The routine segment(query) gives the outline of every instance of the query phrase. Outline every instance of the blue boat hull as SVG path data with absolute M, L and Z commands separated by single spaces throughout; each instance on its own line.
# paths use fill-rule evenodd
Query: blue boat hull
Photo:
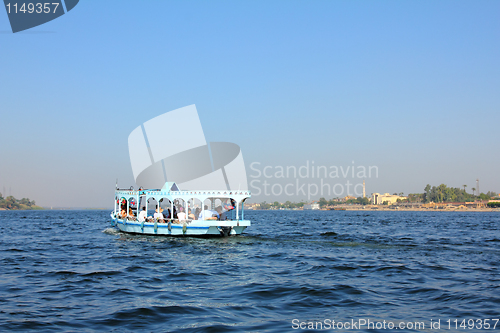
M 153 235 L 180 236 L 219 236 L 240 235 L 252 223 L 248 220 L 241 220 L 237 221 L 229 220 L 225 221 L 209 220 L 188 220 L 184 222 L 171 222 L 167 223 L 149 222 L 143 222 L 124 220 L 115 218 L 112 213 L 112 225 L 116 227 L 122 232 L 138 234 Z

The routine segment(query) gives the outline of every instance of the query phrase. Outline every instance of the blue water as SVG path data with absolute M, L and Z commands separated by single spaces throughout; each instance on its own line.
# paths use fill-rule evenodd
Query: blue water
M 0 211 L 0 331 L 60 331 L 83 332 L 103 331 L 188 332 L 294 332 L 292 321 L 311 322 L 329 320 L 416 321 L 500 318 L 500 213 L 422 212 L 263 211 L 244 213 L 254 223 L 243 236 L 205 239 L 195 238 L 170 238 L 121 234 L 111 228 L 108 211 Z M 369 331 L 364 327 L 353 331 Z M 476 327 L 464 331 L 480 331 Z

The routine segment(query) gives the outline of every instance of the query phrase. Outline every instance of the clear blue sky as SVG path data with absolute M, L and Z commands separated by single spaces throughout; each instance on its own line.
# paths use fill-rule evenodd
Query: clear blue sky
M 480 179 L 482 192 L 500 190 L 500 157 L 498 153 L 500 110 L 500 1 L 110 1 L 82 1 L 72 11 L 55 20 L 24 32 L 11 34 L 6 11 L 0 9 L 0 193 L 5 188 L 17 197 L 28 197 L 45 206 L 111 207 L 115 178 L 123 186 L 134 185 L 127 147 L 128 134 L 139 124 L 167 111 L 192 104 L 197 106 L 207 141 L 226 141 L 240 144 L 247 167 L 253 162 L 274 166 L 300 166 L 309 161 L 328 166 L 377 165 L 380 177 L 367 180 L 367 192 L 422 192 L 426 184 L 475 187 L 476 178 Z M 182 126 L 172 125 L 172 132 L 190 134 Z

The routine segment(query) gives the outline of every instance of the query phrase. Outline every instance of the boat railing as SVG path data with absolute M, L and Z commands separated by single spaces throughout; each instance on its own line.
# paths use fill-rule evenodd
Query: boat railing
M 240 221 L 243 219 L 230 219 L 228 218 L 224 220 L 211 220 L 187 219 L 183 220 L 175 219 L 161 219 L 150 217 L 149 217 L 143 222 L 150 223 L 155 223 L 153 222 L 162 223 L 167 223 L 180 224 L 184 223 L 184 222 L 188 224 L 194 221 Z M 135 217 L 129 216 L 122 218 L 118 212 L 115 216 L 115 218 L 121 221 L 125 221 L 124 220 L 133 222 L 138 221 L 138 218 L 134 216 Z

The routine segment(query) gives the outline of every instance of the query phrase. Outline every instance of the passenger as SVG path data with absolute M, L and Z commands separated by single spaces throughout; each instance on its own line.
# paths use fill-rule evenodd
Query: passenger
M 164 219 L 166 220 L 171 219 L 171 215 L 170 210 L 171 209 L 167 208 L 166 213 L 163 213 Z
M 147 218 L 147 214 L 146 209 L 147 208 L 143 207 L 141 212 L 140 212 L 138 217 L 138 221 L 141 222 L 145 221 Z
M 220 216 L 218 211 L 216 210 L 210 210 L 212 213 L 212 217 L 215 217 L 218 221 L 220 218 Z
M 227 221 L 227 217 L 225 213 L 225 211 L 224 213 L 221 206 L 218 206 L 216 209 L 217 212 L 219 216 L 219 220 L 225 221 L 226 219 Z
M 126 206 L 124 207 L 123 205 L 121 208 L 120 216 L 123 220 L 124 219 L 127 217 Z
M 195 220 L 196 220 L 196 217 L 192 212 L 191 208 L 188 208 L 188 219 Z
M 177 214 L 178 220 L 186 220 L 186 212 L 185 214 L 184 209 L 183 207 L 179 207 L 179 212 Z
M 164 222 L 164 218 L 162 213 L 163 209 L 162 208 L 157 206 L 157 207 L 154 214 L 154 218 L 156 221 L 157 219 L 159 223 L 163 223 Z
M 194 214 L 197 221 L 199 218 L 199 217 L 201 210 L 198 206 L 195 210 Z
M 201 220 L 217 220 L 218 216 L 217 212 L 210 210 L 209 210 L 207 205 L 205 205 L 204 208 L 204 210 L 200 213 L 199 218 Z

